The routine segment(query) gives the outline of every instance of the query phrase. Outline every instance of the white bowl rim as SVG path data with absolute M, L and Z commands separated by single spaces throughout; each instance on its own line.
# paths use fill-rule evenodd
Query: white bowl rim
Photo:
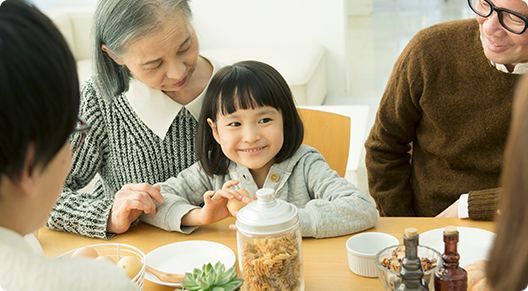
M 381 250 L 375 255 L 375 259 L 374 260 L 379 269 L 385 270 L 395 275 L 399 276 L 399 272 L 398 272 L 388 269 L 382 265 L 379 261 L 379 256 L 385 251 L 392 248 L 395 248 L 401 246 L 405 246 L 402 244 L 398 244 L 396 245 L 390 246 Z M 424 274 L 426 273 L 430 274 L 438 269 L 439 266 L 443 264 L 442 255 L 442 254 L 435 249 L 428 246 L 422 245 L 418 245 L 418 247 L 427 249 L 439 255 L 439 259 L 437 263 L 436 267 L 426 272 L 424 272 Z
M 368 258 L 374 258 L 376 254 L 365 253 L 354 250 L 349 247 L 349 243 L 352 239 L 356 239 L 359 237 L 373 235 L 377 236 L 384 237 L 391 240 L 394 239 L 394 241 L 399 243 L 399 240 L 394 236 L 390 234 L 381 232 L 363 232 L 365 233 L 361 233 L 351 236 L 346 242 L 346 248 L 348 252 L 356 256 L 358 256 Z

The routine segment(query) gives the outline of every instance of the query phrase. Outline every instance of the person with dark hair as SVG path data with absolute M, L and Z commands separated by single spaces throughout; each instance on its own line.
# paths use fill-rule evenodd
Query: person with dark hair
M 480 220 L 493 220 L 498 206 L 499 181 L 503 156 L 511 115 L 511 106 L 515 84 L 528 68 L 528 6 L 525 0 L 468 0 L 469 7 L 476 15 L 476 19 L 468 19 L 442 23 L 422 30 L 411 40 L 398 59 L 381 100 L 375 121 L 365 145 L 369 190 L 375 200 L 381 216 L 459 217 Z
M 92 125 L 92 129 L 86 137 L 86 141 L 73 156 L 73 165 L 62 194 L 45 226 L 50 229 L 106 239 L 127 231 L 142 213 L 156 214 L 156 203 L 164 202 L 158 187 L 151 185 L 177 175 L 196 161 L 194 147 L 196 128 L 205 90 L 212 76 L 223 64 L 199 54 L 198 37 L 191 24 L 192 14 L 187 0 L 99 0 L 94 15 L 92 31 L 92 57 L 95 74 L 82 85 L 80 116 Z M 80 190 L 96 178 L 91 193 L 81 193 Z
M 70 167 L 73 149 L 78 148 L 90 126 L 82 121 L 78 122 L 79 102 L 79 88 L 75 61 L 66 42 L 59 31 L 48 18 L 35 8 L 22 1 L 7 0 L 0 2 L 0 104 L 0 193 L 0 289 L 17 290 L 137 290 L 136 285 L 117 267 L 104 262 L 75 258 L 63 258 L 51 260 L 33 253 L 23 236 L 37 230 L 43 225 L 59 196 Z M 67 142 L 70 135 L 77 136 L 74 143 Z
M 528 277 L 526 273 L 528 266 L 528 214 L 528 185 L 526 177 L 528 177 L 528 74 L 521 79 L 517 88 L 513 105 L 512 121 L 504 155 L 504 165 L 501 177 L 500 206 L 500 212 L 495 229 L 497 235 L 490 253 L 487 268 L 487 275 L 488 281 L 494 290 L 525 290 L 528 284 Z
M 231 215 L 226 205 L 229 199 L 236 199 L 247 203 L 252 200 L 241 195 L 232 188 L 246 189 L 253 198 L 259 188 L 273 188 L 277 198 L 291 203 L 299 208 L 302 236 L 320 238 L 344 235 L 368 229 L 376 224 L 377 214 L 373 202 L 352 184 L 332 170 L 318 151 L 306 145 L 301 145 L 304 134 L 303 125 L 294 103 L 292 94 L 286 82 L 277 70 L 266 64 L 255 61 L 243 61 L 221 69 L 213 77 L 205 96 L 197 132 L 197 163 L 173 178 L 159 184 L 165 202 L 157 207 L 157 215 L 145 215 L 145 221 L 167 230 L 189 233 L 199 226 L 219 221 Z

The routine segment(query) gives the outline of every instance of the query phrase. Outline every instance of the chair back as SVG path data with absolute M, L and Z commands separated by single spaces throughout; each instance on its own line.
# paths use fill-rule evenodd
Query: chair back
M 328 112 L 303 108 L 298 108 L 298 111 L 304 124 L 304 136 L 303 143 L 317 149 L 323 156 L 330 167 L 338 173 L 341 177 L 345 176 L 348 158 L 350 142 L 350 117 Z

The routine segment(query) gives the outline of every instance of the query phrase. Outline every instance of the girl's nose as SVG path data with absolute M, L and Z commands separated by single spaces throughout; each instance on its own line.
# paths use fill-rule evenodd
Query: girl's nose
M 248 143 L 254 143 L 258 141 L 261 137 L 259 132 L 257 128 L 252 126 L 248 126 L 244 129 L 243 136 L 243 142 Z

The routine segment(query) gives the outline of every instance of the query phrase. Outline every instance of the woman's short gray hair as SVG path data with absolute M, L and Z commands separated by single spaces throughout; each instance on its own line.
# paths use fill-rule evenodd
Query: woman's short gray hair
M 126 53 L 129 45 L 132 40 L 160 31 L 164 22 L 168 19 L 181 16 L 181 11 L 189 23 L 192 17 L 192 13 L 189 4 L 189 0 L 99 0 L 94 15 L 92 30 L 92 58 L 94 73 L 92 77 L 97 89 L 105 99 L 110 100 L 114 97 L 128 91 L 130 79 L 132 75 L 127 67 L 115 63 L 106 52 L 102 51 L 101 47 L 104 43 L 114 57 L 118 57 Z

